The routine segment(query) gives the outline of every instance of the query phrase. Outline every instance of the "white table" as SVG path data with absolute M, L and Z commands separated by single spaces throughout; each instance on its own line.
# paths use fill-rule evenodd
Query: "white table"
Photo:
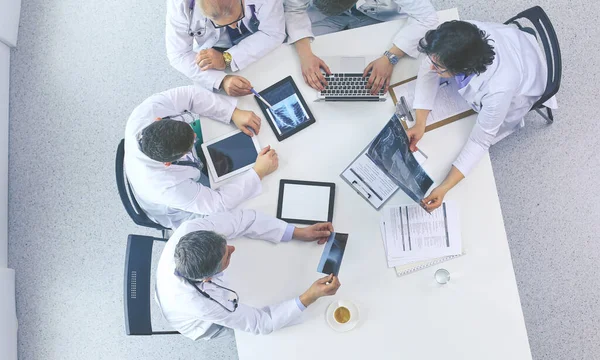
M 338 231 L 350 234 L 340 274 L 342 285 L 335 296 L 321 299 L 305 310 L 302 324 L 283 329 L 267 336 L 258 336 L 235 331 L 240 360 L 297 359 L 492 359 L 510 360 L 531 359 L 530 350 L 489 156 L 485 157 L 469 176 L 446 196 L 460 203 L 462 234 L 467 255 L 441 265 L 450 271 L 452 277 L 449 284 L 440 287 L 434 280 L 435 267 L 399 278 L 387 266 L 379 228 L 380 214 L 338 177 L 341 172 L 381 129 L 394 111 L 391 99 L 382 103 L 311 103 L 316 95 L 303 81 L 297 57 L 292 47 L 284 45 L 270 55 L 242 72 L 257 89 L 262 89 L 291 74 L 317 120 L 316 124 L 279 143 L 264 119 L 259 139 L 262 146 L 270 144 L 280 153 L 280 167 L 275 173 L 265 178 L 263 194 L 243 205 L 275 216 L 279 183 L 281 178 L 336 182 L 336 194 L 333 225 Z M 316 269 L 323 248 L 313 243 L 294 242 L 276 245 L 261 241 L 243 239 L 234 241 L 237 249 L 227 273 L 229 283 L 240 295 L 242 301 L 255 306 L 262 306 L 299 296 L 319 275 Z M 322 56 L 378 54 L 390 46 L 390 41 L 400 22 L 390 22 L 373 26 L 320 37 L 313 42 L 314 53 Z M 429 157 L 424 166 L 437 183 L 442 181 L 469 134 L 475 119 L 471 117 L 426 134 L 419 144 Z M 359 306 L 361 321 L 355 329 L 346 333 L 337 333 L 325 323 L 325 309 L 335 299 L 349 299 Z M 416 75 L 418 62 L 404 58 L 394 71 L 392 83 Z M 204 127 L 209 138 L 231 131 L 230 127 L 206 121 Z M 262 115 L 253 98 L 245 96 L 238 105 Z M 387 204 L 411 203 L 410 199 L 400 190 Z M 458 18 L 457 10 L 440 11 L 441 21 Z

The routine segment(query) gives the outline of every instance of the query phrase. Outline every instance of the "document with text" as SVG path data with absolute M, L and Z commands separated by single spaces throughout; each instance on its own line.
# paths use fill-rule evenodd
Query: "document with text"
M 457 203 L 450 201 L 446 201 L 437 209 L 430 214 L 425 211 L 418 205 L 387 206 L 382 209 L 383 215 L 382 235 L 389 265 L 394 266 L 405 264 L 412 262 L 440 257 L 461 254 L 462 246 L 458 208 Z

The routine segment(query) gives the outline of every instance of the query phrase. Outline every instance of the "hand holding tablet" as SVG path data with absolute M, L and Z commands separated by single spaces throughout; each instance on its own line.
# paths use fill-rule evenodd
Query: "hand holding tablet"
M 278 156 L 275 150 L 268 146 L 263 148 L 259 154 L 258 154 L 256 162 L 254 166 L 255 171 L 261 180 L 267 175 L 268 175 L 277 169 L 278 165 Z
M 261 150 L 256 136 L 251 137 L 238 130 L 233 132 L 209 141 L 202 144 L 202 151 L 206 158 L 207 166 L 210 172 L 213 182 L 218 182 L 226 179 L 250 169 L 254 166 L 257 173 L 261 179 L 278 168 L 278 157 L 275 151 L 270 146 Z

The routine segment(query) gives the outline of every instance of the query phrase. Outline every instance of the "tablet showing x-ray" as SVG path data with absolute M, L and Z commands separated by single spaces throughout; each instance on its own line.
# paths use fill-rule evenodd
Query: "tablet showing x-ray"
M 278 140 L 281 141 L 295 134 L 315 122 L 314 118 L 291 76 L 289 76 L 262 91 L 260 95 L 271 105 L 271 109 L 259 99 L 255 98 Z
M 257 136 L 251 137 L 238 130 L 207 142 L 202 144 L 202 150 L 206 158 L 207 165 L 214 182 L 218 182 L 250 169 L 253 166 L 260 151 L 260 147 L 257 140 Z

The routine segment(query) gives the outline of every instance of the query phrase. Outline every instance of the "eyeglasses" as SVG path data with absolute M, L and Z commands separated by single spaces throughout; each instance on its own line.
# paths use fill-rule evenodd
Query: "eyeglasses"
M 433 65 L 436 69 L 436 72 L 439 74 L 443 74 L 449 71 L 443 67 L 432 60 L 431 57 L 428 56 L 429 59 Z
M 239 18 L 227 24 L 220 25 L 216 24 L 211 20 L 210 20 L 215 29 L 222 28 L 229 26 L 238 22 L 244 18 L 245 16 L 245 11 L 244 7 L 243 0 L 240 0 L 241 14 Z

